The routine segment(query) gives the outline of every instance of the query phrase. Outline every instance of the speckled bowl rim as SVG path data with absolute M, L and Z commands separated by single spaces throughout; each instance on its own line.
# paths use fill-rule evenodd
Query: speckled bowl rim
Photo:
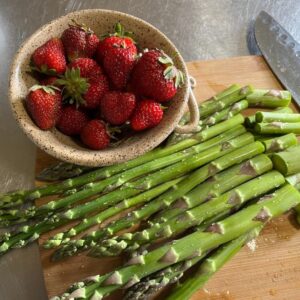
M 9 94 L 10 104 L 14 117 L 22 130 L 37 146 L 49 154 L 60 160 L 80 165 L 91 166 L 104 166 L 123 162 L 137 157 L 153 149 L 166 139 L 175 128 L 179 122 L 185 110 L 189 95 L 187 80 L 181 89 L 183 94 L 181 102 L 171 116 L 171 122 L 165 124 L 163 120 L 158 126 L 143 133 L 138 135 L 132 143 L 120 147 L 119 151 L 113 148 L 97 151 L 86 149 L 73 148 L 59 141 L 54 145 L 49 143 L 46 136 L 53 131 L 42 131 L 34 124 L 28 114 L 24 114 L 25 108 L 23 105 L 23 111 L 18 112 L 14 106 L 14 101 L 20 101 L 18 94 L 18 78 L 18 74 L 22 60 L 22 51 L 39 36 L 40 32 L 46 30 L 50 26 L 57 26 L 66 19 L 75 18 L 83 14 L 93 14 L 98 13 L 112 15 L 116 14 L 130 19 L 134 22 L 137 22 L 147 27 L 162 38 L 171 49 L 172 47 L 177 56 L 177 65 L 182 71 L 187 79 L 188 78 L 187 68 L 181 55 L 173 43 L 158 29 L 149 23 L 141 19 L 131 15 L 113 10 L 93 9 L 87 9 L 73 12 L 55 19 L 44 25 L 37 30 L 28 38 L 23 42 L 16 54 L 11 65 L 9 84 Z

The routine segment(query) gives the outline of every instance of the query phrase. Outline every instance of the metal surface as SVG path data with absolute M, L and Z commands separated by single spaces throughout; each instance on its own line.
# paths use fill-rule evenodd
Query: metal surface
M 255 37 L 258 45 L 268 63 L 273 71 L 285 87 L 290 90 L 296 103 L 300 106 L 300 46 L 288 32 L 272 17 L 266 12 L 262 11 L 257 18 L 255 25 Z
M 10 112 L 7 97 L 9 66 L 14 53 L 18 48 L 22 41 L 42 25 L 51 20 L 72 11 L 87 8 L 100 8 L 117 10 L 129 13 L 144 19 L 162 30 L 176 45 L 186 60 L 210 59 L 249 54 L 246 37 L 249 24 L 258 14 L 262 10 L 267 11 L 282 23 L 285 27 L 296 39 L 300 40 L 300 32 L 297 20 L 300 20 L 300 0 L 155 0 L 45 0 L 0 0 L 0 55 L 1 59 L 0 78 L 1 103 L 0 116 L 0 169 L 1 192 L 19 188 L 29 188 L 33 183 L 33 175 L 35 156 L 34 147 L 21 132 L 17 127 Z M 36 244 L 25 249 L 16 250 L 0 258 L 0 300 L 42 300 L 46 298 Z

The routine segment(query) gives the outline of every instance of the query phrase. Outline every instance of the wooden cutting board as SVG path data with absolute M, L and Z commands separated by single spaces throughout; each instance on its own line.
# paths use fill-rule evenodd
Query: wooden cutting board
M 193 300 L 207 299 L 214 300 L 261 300 L 296 300 L 300 299 L 300 228 L 295 224 L 294 217 L 290 214 L 276 219 L 267 226 L 257 241 L 257 248 L 254 253 L 246 247 L 231 261 L 209 281 L 205 288 L 194 295 Z M 262 58 L 257 56 L 246 56 L 220 60 L 191 62 L 187 64 L 190 74 L 196 78 L 197 84 L 195 91 L 199 103 L 234 83 L 238 83 L 242 85 L 252 84 L 257 88 L 282 88 Z M 53 296 L 62 292 L 72 283 L 92 274 L 102 274 L 115 268 L 120 262 L 119 258 L 94 259 L 81 255 L 56 263 L 51 263 L 49 258 L 52 252 L 40 248 L 41 259 L 44 272 L 45 283 L 49 296 Z M 36 173 L 45 167 L 54 162 L 53 158 L 38 150 L 37 154 Z M 46 234 L 39 239 L 41 245 L 50 234 Z M 122 299 L 121 293 L 109 299 Z M 159 298 L 164 300 L 164 293 Z M 253 109 L 246 112 L 253 113 Z

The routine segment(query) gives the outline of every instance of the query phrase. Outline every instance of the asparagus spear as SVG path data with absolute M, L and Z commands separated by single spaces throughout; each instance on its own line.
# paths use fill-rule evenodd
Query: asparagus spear
M 200 111 L 202 107 L 206 107 L 212 105 L 217 101 L 218 101 L 224 97 L 229 95 L 230 94 L 239 90 L 240 90 L 241 87 L 237 84 L 234 84 L 225 89 L 208 99 L 203 102 L 200 106 Z
M 164 222 L 186 210 L 211 199 L 219 196 L 231 189 L 247 181 L 272 169 L 272 162 L 266 155 L 262 154 L 251 159 L 241 163 L 213 176 L 209 180 L 198 186 L 187 194 L 173 203 L 170 208 L 159 213 L 151 222 L 151 224 L 160 222 Z
M 254 127 L 254 131 L 261 134 L 284 134 L 291 133 L 300 134 L 300 122 L 296 123 L 287 123 L 279 122 L 275 121 L 277 122 L 265 123 L 256 123 Z
M 25 235 L 22 228 L 21 232 L 12 233 L 5 233 L 5 239 L 0 248 L 0 254 L 3 254 L 8 251 L 16 244 L 20 244 L 25 245 L 32 241 L 33 236 L 36 239 L 41 234 L 50 230 L 58 227 L 69 222 L 69 220 L 83 218 L 87 213 L 91 213 L 104 207 L 113 205 L 119 202 L 123 199 L 141 193 L 141 190 L 147 190 L 163 182 L 179 177 L 200 166 L 211 161 L 215 158 L 219 157 L 226 153 L 235 152 L 234 149 L 250 143 L 253 139 L 252 134 L 246 133 L 233 139 L 212 147 L 183 161 L 173 165 L 159 171 L 159 173 L 153 173 L 144 178 L 139 179 L 134 182 L 130 183 L 130 186 L 115 190 L 100 197 L 92 201 L 72 208 L 64 212 L 55 214 L 50 214 L 50 219 L 46 218 L 46 220 L 30 226 L 26 226 L 26 233 Z M 256 148 L 250 147 L 250 153 L 261 150 L 260 146 L 263 148 L 262 144 L 256 146 Z M 51 226 L 49 228 L 49 222 Z M 243 152 L 241 157 L 243 157 Z
M 244 119 L 242 115 L 238 114 L 230 119 L 220 123 L 194 135 L 193 137 L 182 141 L 174 145 L 155 149 L 137 158 L 127 162 L 102 168 L 71 179 L 68 179 L 60 183 L 50 185 L 33 189 L 28 191 L 22 191 L 13 192 L 0 196 L 0 208 L 4 203 L 13 202 L 22 199 L 26 201 L 37 199 L 41 197 L 60 193 L 71 188 L 84 185 L 98 180 L 108 178 L 121 172 L 143 164 L 153 160 L 185 149 L 212 138 L 243 123 Z
M 135 257 L 128 261 L 126 265 L 113 272 L 107 274 L 94 276 L 84 281 L 74 285 L 64 294 L 60 297 L 54 297 L 55 300 L 72 298 L 77 299 L 101 299 L 119 288 L 128 288 L 138 282 L 145 277 L 169 266 L 187 259 L 199 256 L 204 253 L 210 250 L 237 238 L 242 235 L 259 226 L 264 224 L 272 218 L 280 215 L 300 203 L 300 194 L 295 188 L 288 184 L 278 190 L 267 200 L 261 201 L 242 210 L 220 222 L 214 224 L 210 227 L 208 232 L 195 232 L 171 243 L 158 248 L 146 254 Z
M 266 153 L 270 153 L 282 151 L 290 147 L 297 145 L 298 141 L 297 142 L 297 137 L 292 133 L 285 135 L 270 139 L 269 139 L 262 141 L 265 147 L 265 151 Z
M 249 85 L 241 88 L 221 97 L 218 99 L 203 102 L 200 107 L 201 115 L 202 119 L 209 116 L 217 111 L 219 111 L 239 101 L 240 100 L 244 99 L 250 94 L 253 92 L 253 87 Z
M 250 107 L 262 107 L 269 108 L 284 107 L 289 105 L 291 101 L 291 93 L 288 91 L 273 90 L 255 89 L 254 92 L 249 95 L 247 95 L 246 100 L 247 100 Z
M 282 152 L 279 152 L 272 155 L 272 159 L 275 170 L 276 169 L 286 176 L 300 172 L 300 159 L 299 161 L 300 155 L 300 145 L 297 146 L 289 148 Z
M 273 112 L 256 112 L 255 117 L 255 119 L 257 123 L 262 122 L 268 123 L 273 122 L 284 122 L 289 123 L 300 122 L 300 114 L 283 113 Z
M 227 243 L 223 245 L 211 255 L 208 256 L 193 275 L 193 277 L 188 278 L 181 284 L 176 287 L 166 299 L 167 300 L 174 300 L 178 299 L 183 300 L 187 300 L 198 290 L 203 287 L 208 280 L 219 270 L 223 267 L 225 263 L 229 261 L 234 255 L 238 253 L 241 249 L 248 241 L 256 238 L 259 234 L 263 226 L 258 226 L 252 230 L 248 233 L 243 235 L 238 238 Z
M 228 119 L 242 111 L 248 107 L 248 103 L 246 100 L 242 100 L 238 102 L 237 102 L 230 106 L 214 113 L 206 118 L 200 121 L 199 123 L 202 127 L 205 126 L 211 126 L 220 122 Z
M 214 175 L 212 168 L 214 172 L 218 172 L 244 160 L 252 157 L 264 151 L 264 148 L 261 143 L 257 142 L 233 151 L 231 156 L 229 156 L 230 152 L 228 153 L 229 149 L 223 150 L 223 155 L 226 150 L 228 154 L 227 154 L 214 161 L 193 173 L 189 177 L 173 187 L 170 191 L 166 191 L 162 196 L 151 202 L 150 208 L 152 209 L 158 210 L 161 205 L 171 204 L 172 201 L 176 200 L 176 197 L 179 197 L 191 189 L 200 182 L 210 176 Z M 150 213 L 146 206 L 132 214 L 131 213 L 126 217 L 110 224 L 104 229 L 92 232 L 92 233 L 78 240 L 70 241 L 55 253 L 53 259 L 56 260 L 67 256 L 71 256 L 80 251 L 83 251 L 88 249 L 105 236 L 110 236 L 123 229 L 130 227 L 140 219 L 145 214 Z M 238 147 L 237 142 L 240 138 L 239 146 L 251 137 L 248 133 L 248 137 L 245 135 L 231 141 L 231 146 L 234 148 Z M 221 155 L 219 147 L 214 154 L 210 149 L 208 155 L 218 155 L 217 157 Z M 75 213 L 71 212 L 68 217 L 73 218 Z M 85 205 L 78 213 L 82 213 L 87 205 Z M 178 168 L 171 173 L 173 174 L 176 170 L 179 171 Z M 165 198 L 166 193 L 169 198 Z M 232 146 L 236 143 L 236 147 Z M 78 217 L 77 212 L 75 216 Z
M 293 114 L 293 110 L 289 107 L 280 107 L 276 109 L 268 112 L 269 114 L 272 113 L 276 113 L 274 114 L 280 113 L 289 114 Z M 245 125 L 249 128 L 253 128 L 256 122 L 256 114 L 249 116 L 245 118 Z
M 44 181 L 56 181 L 69 178 L 78 176 L 85 173 L 93 170 L 94 168 L 90 167 L 82 166 L 70 163 L 63 162 L 59 162 L 43 169 L 37 176 L 36 178 L 39 180 Z
M 273 189 L 283 184 L 285 181 L 284 177 L 277 171 L 271 171 L 245 183 L 219 197 L 213 199 L 203 204 L 188 210 L 164 223 L 157 223 L 150 227 L 142 231 L 131 234 L 127 233 L 113 239 L 113 242 L 110 240 L 103 241 L 99 247 L 94 246 L 90 254 L 97 257 L 102 256 L 115 256 L 126 250 L 129 251 L 134 251 L 142 245 L 153 241 L 157 239 L 165 239 L 175 236 L 191 227 L 198 225 L 207 219 L 234 207 L 239 206 L 252 199 L 264 194 Z
M 131 207 L 148 202 L 149 201 L 158 196 L 172 186 L 175 185 L 185 177 L 181 177 L 162 184 L 147 191 L 131 198 L 125 199 L 119 203 L 115 206 L 110 207 L 103 211 L 97 214 L 90 217 L 84 219 L 79 223 L 75 226 L 68 230 L 64 232 L 58 233 L 54 236 L 50 238 L 44 243 L 44 247 L 48 249 L 58 246 L 69 241 L 71 237 L 73 237 L 82 232 L 90 227 L 95 224 L 100 224 L 104 221 L 113 216 Z
M 141 220 L 144 220 L 148 218 L 156 212 L 169 206 L 177 199 L 181 197 L 197 185 L 216 173 L 244 160 L 252 157 L 264 151 L 263 145 L 259 142 L 254 142 L 254 143 L 247 145 L 221 157 L 199 169 L 195 171 L 189 176 L 175 187 L 167 191 L 147 205 L 144 206 L 140 209 L 131 213 L 124 219 L 116 221 L 124 224 L 122 228 L 127 228 L 137 223 Z M 107 247 L 111 250 L 111 246 L 116 246 L 115 253 L 123 247 L 126 247 L 126 243 L 120 243 L 115 239 L 109 239 L 102 243 L 93 247 L 89 255 L 97 255 L 103 253 L 107 254 Z M 212 174 L 212 165 L 214 169 Z M 128 233 L 128 237 L 132 236 Z M 109 230 L 109 225 L 106 229 Z

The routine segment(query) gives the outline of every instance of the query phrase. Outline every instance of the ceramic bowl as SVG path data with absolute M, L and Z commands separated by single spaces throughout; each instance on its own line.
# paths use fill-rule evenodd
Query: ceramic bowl
M 184 112 L 189 95 L 189 84 L 187 80 L 171 102 L 169 107 L 165 112 L 162 122 L 156 127 L 141 133 L 135 134 L 134 137 L 114 148 L 109 148 L 99 151 L 95 151 L 88 149 L 81 145 L 73 139 L 63 134 L 54 128 L 49 131 L 44 131 L 38 128 L 33 122 L 29 116 L 24 106 L 24 101 L 29 89 L 35 82 L 33 78 L 27 73 L 31 55 L 35 49 L 51 38 L 60 36 L 73 19 L 80 23 L 84 23 L 95 31 L 95 33 L 99 36 L 107 32 L 112 31 L 114 24 L 119 21 L 124 25 L 126 29 L 134 32 L 137 43 L 145 48 L 159 48 L 163 50 L 168 54 L 174 57 L 174 63 L 184 74 L 188 79 L 187 69 L 182 57 L 176 48 L 166 36 L 153 26 L 143 20 L 127 14 L 114 11 L 95 9 L 73 12 L 50 22 L 39 29 L 30 37 L 24 42 L 16 54 L 11 67 L 10 83 L 9 92 L 11 107 L 15 118 L 21 128 L 30 139 L 40 148 L 49 154 L 61 160 L 81 165 L 90 166 L 99 166 L 108 165 L 121 162 L 132 159 L 152 149 L 161 143 L 174 129 L 177 125 Z

